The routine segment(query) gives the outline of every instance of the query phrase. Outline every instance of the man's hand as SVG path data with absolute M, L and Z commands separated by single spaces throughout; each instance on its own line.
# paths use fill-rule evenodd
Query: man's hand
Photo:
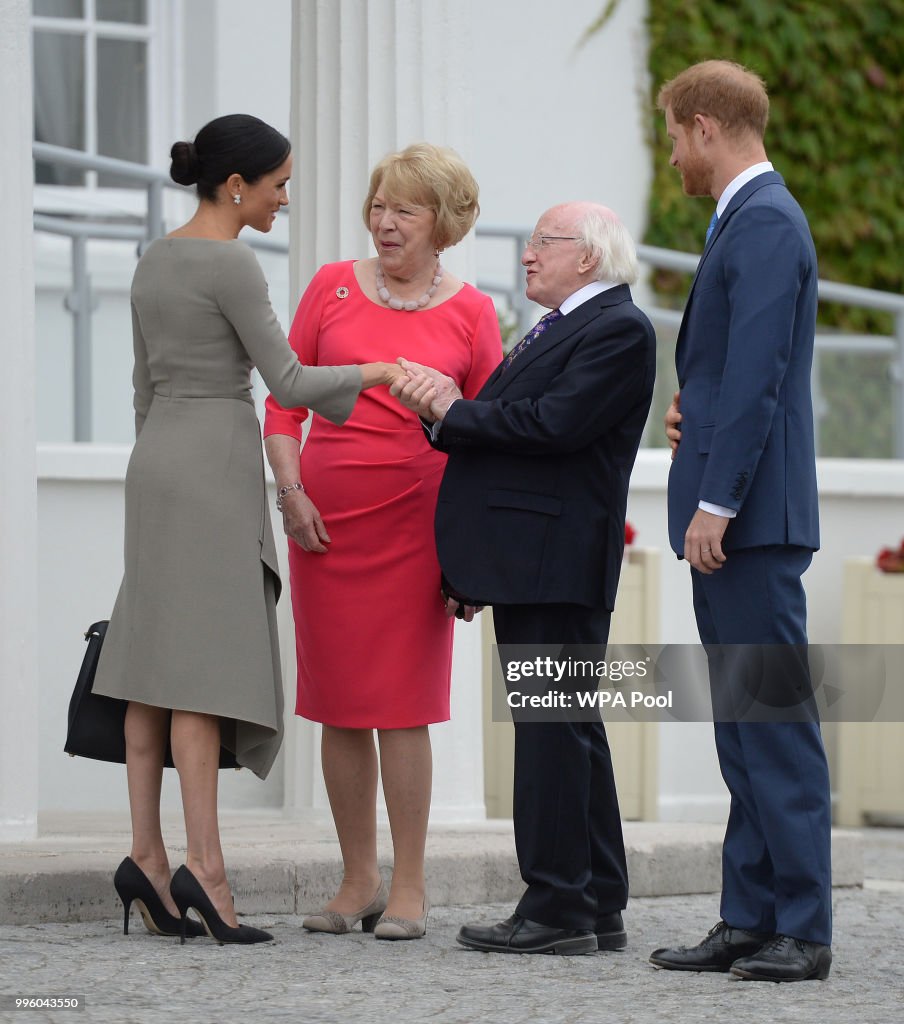
M 479 606 L 463 604 L 441 591 L 441 595 L 444 602 L 446 618 L 456 617 L 470 623 L 474 618 L 476 613 L 481 612 L 484 606 Z
M 390 387 L 390 393 L 396 397 L 408 408 L 412 409 L 426 420 L 442 420 L 451 404 L 463 395 L 453 379 L 430 367 L 400 357 L 397 361 L 408 376 L 403 380 L 397 381 Z
M 431 403 L 437 395 L 436 385 L 433 378 L 412 370 L 407 373 L 403 372 L 403 376 L 392 384 L 390 388 L 390 394 L 398 399 L 405 407 L 414 411 L 421 419 L 432 423 L 435 419 L 431 411 Z
M 673 396 L 672 402 L 667 411 L 664 419 L 665 427 L 665 433 L 671 449 L 671 457 L 673 461 L 675 457 L 681 437 L 680 425 L 682 418 L 680 411 L 680 391 L 676 391 Z
M 711 574 L 722 566 L 727 559 L 722 550 L 722 539 L 730 521 L 728 517 L 717 515 L 698 508 L 689 526 L 685 536 L 684 557 L 692 567 L 705 574 Z
M 317 508 L 304 492 L 297 490 L 292 490 L 282 499 L 283 511 L 283 522 L 285 533 L 305 550 L 318 553 L 325 553 L 329 550 L 326 546 L 331 540 Z

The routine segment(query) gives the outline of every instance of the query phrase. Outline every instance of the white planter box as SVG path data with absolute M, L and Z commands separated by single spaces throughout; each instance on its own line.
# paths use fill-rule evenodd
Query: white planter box
M 657 780 L 658 723 L 619 722 L 607 724 L 606 729 L 614 764 L 621 816 L 627 820 L 656 820 Z M 629 548 L 622 571 L 610 635 L 611 643 L 659 643 L 660 571 L 661 556 L 657 550 Z M 491 614 L 484 612 L 484 722 L 485 798 L 488 818 L 511 818 L 514 744 L 514 730 L 511 723 L 492 720 L 491 686 L 492 682 L 491 665 L 493 638 Z
M 836 825 L 856 827 L 872 821 L 904 820 L 904 722 L 842 722 L 838 724 Z M 869 559 L 852 559 L 845 562 L 842 637 L 844 643 L 897 644 L 904 642 L 904 574 L 881 573 Z

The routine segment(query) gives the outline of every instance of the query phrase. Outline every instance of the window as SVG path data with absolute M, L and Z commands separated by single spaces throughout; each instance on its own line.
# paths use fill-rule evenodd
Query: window
M 154 0 L 33 0 L 34 134 L 37 141 L 144 164 L 148 163 L 151 138 L 151 53 L 155 39 L 152 21 Z M 111 188 L 129 187 L 130 183 L 113 175 L 35 161 L 35 184 Z

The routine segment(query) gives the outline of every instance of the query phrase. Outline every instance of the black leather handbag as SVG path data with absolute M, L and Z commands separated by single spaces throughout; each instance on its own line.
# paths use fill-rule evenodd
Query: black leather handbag
M 69 705 L 67 734 L 64 750 L 72 756 L 80 756 L 105 761 L 125 763 L 124 721 L 128 701 L 94 694 L 92 689 L 108 621 L 102 620 L 91 625 L 85 634 L 87 647 Z
M 124 764 L 126 760 L 124 729 L 125 715 L 128 704 L 126 700 L 93 693 L 93 686 L 102 646 L 108 625 L 107 619 L 92 624 L 85 633 L 87 647 L 69 705 L 67 735 L 63 750 L 71 756 L 79 756 L 98 760 Z M 219 766 L 221 768 L 238 768 L 234 753 L 221 746 Z M 168 742 L 164 761 L 165 767 L 174 767 L 171 748 Z

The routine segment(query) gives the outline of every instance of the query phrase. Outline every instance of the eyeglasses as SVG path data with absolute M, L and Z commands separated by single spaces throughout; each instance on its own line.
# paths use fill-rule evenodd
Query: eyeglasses
M 551 242 L 559 240 L 581 240 L 579 236 L 560 236 L 538 235 L 530 238 L 525 242 L 525 248 L 529 248 L 538 251 L 549 245 Z

